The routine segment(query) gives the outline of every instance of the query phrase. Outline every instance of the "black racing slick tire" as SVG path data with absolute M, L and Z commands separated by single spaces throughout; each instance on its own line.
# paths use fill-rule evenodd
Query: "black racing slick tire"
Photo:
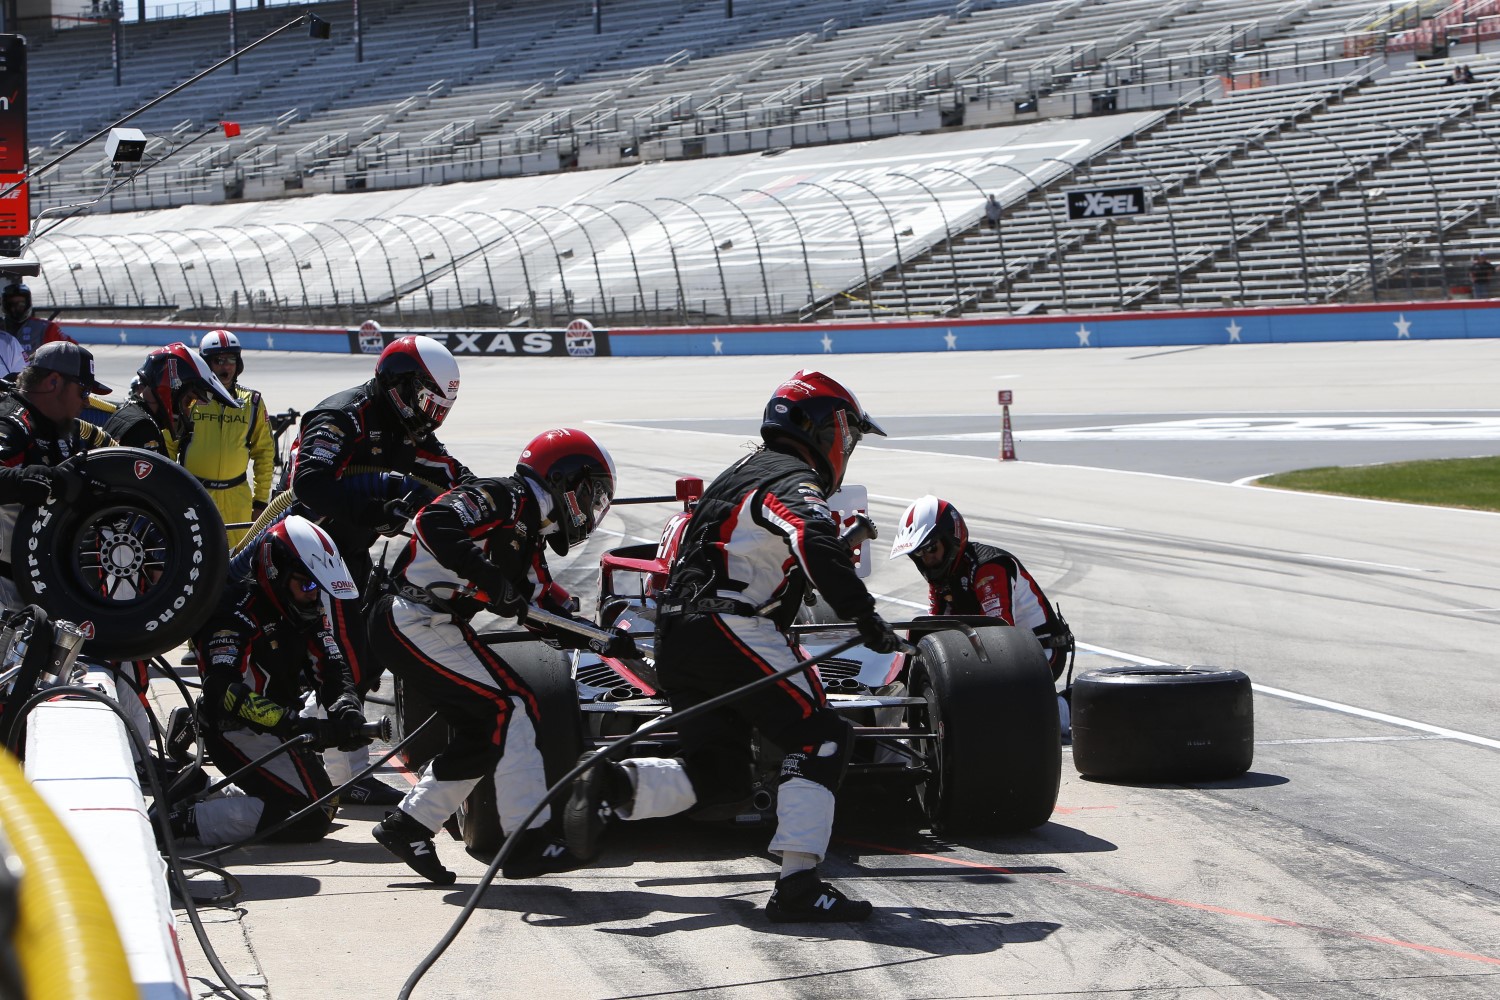
M 1073 685 L 1071 701 L 1074 764 L 1080 774 L 1093 779 L 1176 782 L 1227 779 L 1246 773 L 1252 764 L 1254 740 L 1253 699 L 1250 679 L 1240 670 L 1195 666 L 1116 666 L 1079 674 Z
M 214 503 L 197 479 L 172 460 L 145 449 L 114 447 L 88 451 L 81 472 L 101 488 L 89 488 L 72 504 L 56 498 L 41 506 L 21 509 L 12 539 L 13 576 L 23 602 L 39 604 L 51 617 L 76 622 L 90 634 L 83 652 L 107 660 L 141 659 L 167 652 L 192 636 L 213 613 L 227 577 L 228 549 L 224 523 Z
M 404 741 L 432 715 L 433 707 L 420 688 L 407 684 L 402 677 L 391 672 L 394 678 L 393 735 L 397 741 Z M 403 744 L 400 755 L 410 769 L 417 772 L 449 743 L 449 726 L 439 717 L 413 739 Z
M 575 767 L 583 752 L 584 736 L 583 723 L 570 655 L 538 643 L 507 645 L 501 652 L 505 661 L 528 685 L 536 698 L 541 721 L 536 730 L 549 788 Z M 466 849 L 476 856 L 492 859 L 504 842 L 505 833 L 501 828 L 496 808 L 494 782 L 487 776 L 473 790 L 459 809 L 459 823 Z M 553 803 L 553 813 L 558 816 L 561 804 Z
M 1061 746 L 1055 690 L 1045 653 L 1031 632 L 1001 625 L 974 629 L 989 662 L 982 661 L 968 635 L 954 629 L 931 632 L 921 638 L 912 674 L 913 692 L 926 701 L 925 719 L 913 720 L 933 731 L 927 763 L 931 776 L 916 789 L 932 829 L 943 834 L 1021 832 L 1047 823 L 1055 806 L 1061 779 Z

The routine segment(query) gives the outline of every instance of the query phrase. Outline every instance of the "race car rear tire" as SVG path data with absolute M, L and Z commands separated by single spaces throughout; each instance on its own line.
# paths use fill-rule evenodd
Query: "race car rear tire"
M 71 621 L 93 631 L 82 652 L 104 660 L 141 659 L 167 652 L 190 638 L 214 612 L 227 577 L 228 549 L 223 519 L 202 484 L 174 461 L 145 449 L 111 447 L 87 452 L 82 472 L 105 489 L 87 491 L 71 504 L 54 497 L 42 506 L 21 508 L 12 539 L 13 577 L 23 602 L 40 605 L 52 618 Z
M 1240 670 L 1206 667 L 1158 666 L 1114 666 L 1086 672 L 1075 679 L 1071 698 L 1074 765 L 1081 774 L 1094 779 L 1180 782 L 1232 778 L 1246 772 L 1252 764 L 1254 741 L 1253 699 L 1250 679 Z
M 421 689 L 408 684 L 397 674 L 394 679 L 393 737 L 398 741 L 404 740 L 420 726 L 432 714 L 433 706 Z M 441 719 L 436 719 L 430 726 L 401 748 L 400 755 L 412 771 L 417 771 L 437 754 L 449 741 L 448 725 Z
M 1061 748 L 1055 689 L 1045 654 L 1031 632 L 1002 625 L 975 630 L 990 662 L 982 662 L 965 634 L 952 630 L 934 631 L 920 638 L 912 679 L 914 692 L 927 701 L 923 722 L 936 732 L 928 762 L 934 775 L 918 786 L 918 795 L 933 829 L 944 834 L 1021 832 L 1046 823 L 1055 807 L 1061 779 Z
M 541 718 L 537 736 L 549 788 L 578 763 L 584 744 L 583 721 L 569 655 L 539 643 L 507 645 L 501 652 L 504 659 L 525 681 L 535 695 Z M 475 787 L 459 810 L 459 823 L 466 849 L 477 856 L 492 859 L 505 840 L 497 814 L 493 781 L 487 777 Z M 553 815 L 560 815 L 561 803 L 553 803 Z

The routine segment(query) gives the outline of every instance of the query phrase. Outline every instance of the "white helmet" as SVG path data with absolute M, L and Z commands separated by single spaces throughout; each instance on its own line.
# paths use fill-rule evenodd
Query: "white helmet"
M 200 343 L 199 353 L 206 362 L 212 363 L 215 357 L 224 354 L 232 354 L 236 362 L 235 377 L 238 378 L 243 372 L 244 367 L 241 344 L 237 336 L 225 329 L 215 329 L 205 334 Z
M 291 515 L 274 525 L 263 534 L 257 543 L 256 577 L 261 586 L 268 591 L 284 613 L 312 621 L 320 616 L 319 604 L 305 605 L 290 599 L 291 575 L 300 573 L 307 576 L 317 588 L 337 600 L 351 600 L 358 597 L 358 590 L 345 563 L 328 533 L 301 515 Z
M 968 540 L 967 527 L 961 515 L 952 504 L 933 495 L 926 495 L 916 500 L 901 516 L 890 554 L 891 559 L 908 554 L 928 581 L 937 582 L 953 571 Z M 931 541 L 941 541 L 945 547 L 944 558 L 939 566 L 927 567 L 916 553 Z

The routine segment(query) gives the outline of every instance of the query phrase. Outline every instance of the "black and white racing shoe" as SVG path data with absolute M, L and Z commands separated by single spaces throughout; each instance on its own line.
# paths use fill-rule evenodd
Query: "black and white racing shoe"
M 588 861 L 597 856 L 604 829 L 615 816 L 618 809 L 630 807 L 634 797 L 634 787 L 625 768 L 614 761 L 604 760 L 574 780 L 569 801 L 563 811 L 563 831 L 568 850 L 580 860 Z
M 430 832 L 400 810 L 387 813 L 384 820 L 372 829 L 374 839 L 404 862 L 413 870 L 429 881 L 441 885 L 449 885 L 455 883 L 456 875 L 442 864 L 438 857 Z
M 873 905 L 867 901 L 852 900 L 835 887 L 820 879 L 816 869 L 808 869 L 779 879 L 765 908 L 767 916 L 772 922 L 859 922 L 868 919 L 873 911 Z
M 403 801 L 405 796 L 403 792 L 385 783 L 372 774 L 352 783 L 340 793 L 340 799 L 343 804 L 350 805 L 377 806 L 397 806 Z
M 501 873 L 505 879 L 525 879 L 576 869 L 583 862 L 570 851 L 564 840 L 547 827 L 527 829 L 519 836 L 511 853 L 503 864 Z

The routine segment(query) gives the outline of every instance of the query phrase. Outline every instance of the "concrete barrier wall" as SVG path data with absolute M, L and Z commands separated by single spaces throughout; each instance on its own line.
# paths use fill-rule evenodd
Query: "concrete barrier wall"
M 1500 301 L 1461 301 L 1258 309 L 995 318 L 962 320 L 749 326 L 600 329 L 604 348 L 597 353 L 621 356 L 652 356 L 892 353 L 1314 342 L 1454 339 L 1500 337 Z M 347 353 L 358 350 L 356 331 L 330 327 L 279 327 L 230 325 L 247 349 Z M 164 323 L 117 324 L 100 321 L 64 322 L 64 331 L 82 343 L 161 346 L 181 339 L 195 344 L 209 326 Z M 449 338 L 455 355 L 520 356 L 557 352 L 530 348 L 522 329 L 488 331 L 489 336 Z M 385 329 L 387 340 L 403 331 Z

